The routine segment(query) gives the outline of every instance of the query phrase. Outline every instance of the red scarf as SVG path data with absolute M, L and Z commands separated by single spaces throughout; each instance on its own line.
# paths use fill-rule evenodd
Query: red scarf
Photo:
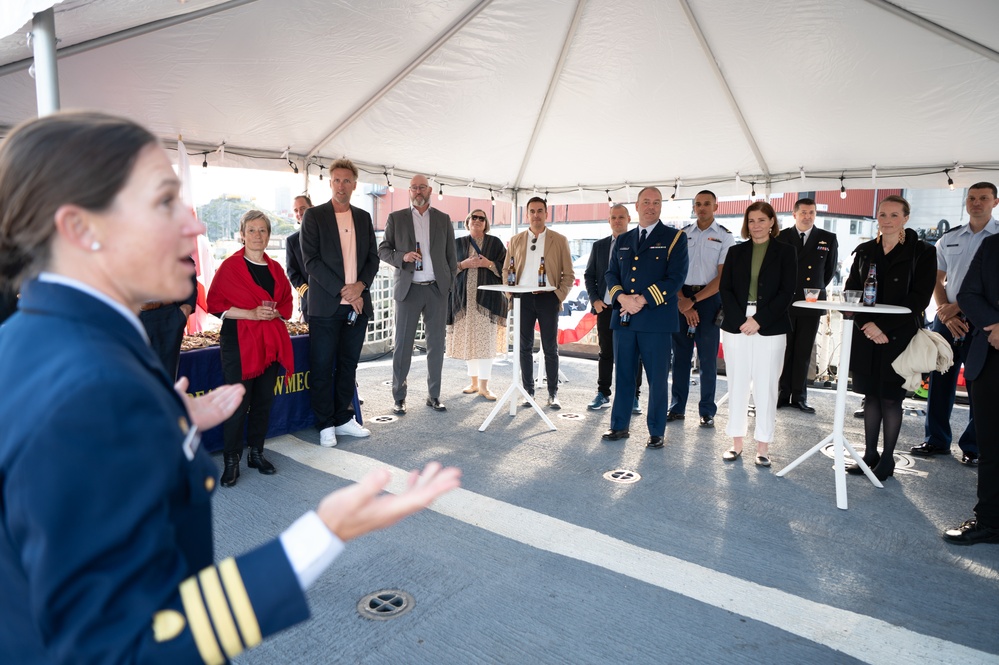
M 274 299 L 279 314 L 284 319 L 290 319 L 293 304 L 290 284 L 281 267 L 264 253 L 263 257 L 275 283 L 273 297 L 254 281 L 244 259 L 245 247 L 241 249 L 223 262 L 215 274 L 207 296 L 208 312 L 224 312 L 233 307 L 250 310 L 260 306 L 263 301 Z M 243 380 L 259 377 L 269 365 L 278 360 L 290 375 L 294 372 L 294 359 L 291 341 L 284 320 L 278 318 L 267 321 L 236 319 L 238 340 Z

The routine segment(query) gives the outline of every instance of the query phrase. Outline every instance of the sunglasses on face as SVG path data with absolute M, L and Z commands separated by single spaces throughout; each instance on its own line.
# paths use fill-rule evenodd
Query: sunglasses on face
M 473 221 L 479 221 L 483 222 L 487 221 L 485 216 L 473 215 L 469 218 Z

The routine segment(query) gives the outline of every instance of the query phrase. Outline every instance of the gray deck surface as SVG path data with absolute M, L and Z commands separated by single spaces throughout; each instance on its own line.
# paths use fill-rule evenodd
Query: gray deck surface
M 646 450 L 645 416 L 635 416 L 627 442 L 604 443 L 599 436 L 609 425 L 609 408 L 593 413 L 584 408 L 595 392 L 596 362 L 562 357 L 561 412 L 549 412 L 559 430 L 550 433 L 537 415 L 520 407 L 515 419 L 501 413 L 486 432 L 476 431 L 494 404 L 459 392 L 466 382 L 464 361 L 444 360 L 444 414 L 426 408 L 426 365 L 418 355 L 409 376 L 409 413 L 390 423 L 371 422 L 373 417 L 391 413 L 390 360 L 361 364 L 358 375 L 370 439 L 341 438 L 337 449 L 321 449 L 314 429 L 267 442 L 279 473 L 268 478 L 244 467 L 237 487 L 219 489 L 214 500 L 217 557 L 229 556 L 273 537 L 322 497 L 373 465 L 410 470 L 434 459 L 463 468 L 463 489 L 394 528 L 354 541 L 308 593 L 313 617 L 238 658 L 237 663 L 935 663 L 999 662 L 999 545 L 956 547 L 941 541 L 940 532 L 972 516 L 977 473 L 952 457 L 908 458 L 908 447 L 922 441 L 922 417 L 905 417 L 896 474 L 879 490 L 863 477 L 847 477 L 849 511 L 836 509 L 832 459 L 818 453 L 781 479 L 774 474 L 831 431 L 835 393 L 811 389 L 809 399 L 817 414 L 780 409 L 770 471 L 755 467 L 750 456 L 733 463 L 723 462 L 727 405 L 720 407 L 715 430 L 698 428 L 696 408 L 699 386 L 692 386 L 686 421 L 667 424 L 665 449 Z M 357 600 L 380 589 L 403 589 L 416 597 L 413 611 L 389 621 L 370 621 L 356 613 Z M 862 445 L 862 421 L 851 416 L 860 396 L 851 395 L 846 423 L 848 441 Z M 634 485 L 615 485 L 601 476 L 618 467 L 637 471 L 643 479 Z M 499 395 L 510 384 L 510 364 L 497 362 L 490 388 Z M 959 433 L 967 420 L 967 407 L 957 406 L 953 421 Z M 720 376 L 718 397 L 727 390 Z

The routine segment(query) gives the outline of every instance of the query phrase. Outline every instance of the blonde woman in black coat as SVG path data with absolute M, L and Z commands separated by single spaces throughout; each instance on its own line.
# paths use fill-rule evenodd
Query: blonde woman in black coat
M 909 203 L 900 196 L 889 196 L 880 202 L 877 209 L 878 237 L 858 246 L 855 251 L 855 259 L 845 286 L 848 290 L 862 290 L 872 264 L 876 268 L 877 284 L 876 303 L 908 307 L 910 314 L 874 314 L 858 313 L 854 315 L 853 348 L 850 366 L 853 379 L 853 390 L 865 395 L 865 453 L 863 459 L 881 482 L 893 475 L 895 465 L 893 456 L 902 422 L 902 402 L 905 396 L 902 379 L 890 365 L 901 354 L 923 323 L 925 309 L 931 298 L 936 278 L 936 253 L 934 247 L 919 240 L 916 232 L 904 228 L 910 213 Z M 883 430 L 883 451 L 879 454 L 877 448 L 879 430 Z M 851 465 L 847 471 L 856 474 L 862 473 L 858 465 Z

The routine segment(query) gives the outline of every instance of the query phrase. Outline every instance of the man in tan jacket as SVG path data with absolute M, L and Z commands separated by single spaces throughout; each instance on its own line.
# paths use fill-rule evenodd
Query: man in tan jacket
M 557 411 L 561 406 L 557 397 L 559 366 L 557 342 L 558 320 L 562 304 L 574 282 L 572 262 L 566 237 L 547 228 L 547 205 L 544 199 L 533 197 L 528 201 L 526 210 L 530 225 L 529 229 L 511 238 L 505 261 L 505 269 L 509 271 L 512 256 L 518 286 L 538 286 L 543 273 L 546 287 L 555 287 L 554 290 L 541 290 L 521 295 L 521 315 L 519 324 L 521 373 L 524 388 L 533 396 L 534 392 L 533 361 L 532 357 L 535 321 L 539 326 L 544 357 L 549 396 L 547 406 Z

